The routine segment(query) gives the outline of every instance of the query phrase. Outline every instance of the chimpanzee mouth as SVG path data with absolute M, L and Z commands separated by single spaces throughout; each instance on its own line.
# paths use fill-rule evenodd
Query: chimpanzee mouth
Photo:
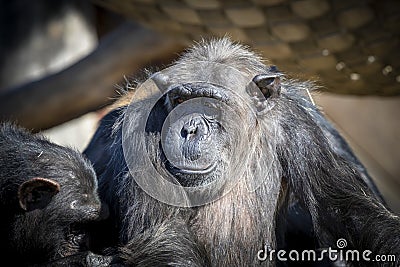
M 63 256 L 68 256 L 76 253 L 82 250 L 86 250 L 87 249 L 89 245 L 89 241 L 87 233 L 87 226 L 83 224 L 77 224 L 73 223 L 67 228 L 69 229 L 65 229 L 65 233 L 64 240 L 60 243 L 62 243 L 62 245 L 59 251 L 59 254 Z
M 215 162 L 204 168 L 205 167 L 194 167 L 196 166 L 190 167 L 192 166 L 178 167 L 174 166 L 169 160 L 165 160 L 165 165 L 170 173 L 174 175 L 183 175 L 187 174 L 194 175 L 204 175 L 212 173 L 217 167 L 217 162 Z
M 214 177 L 216 177 L 215 173 L 217 172 L 217 167 L 218 163 L 216 162 L 210 165 L 205 168 L 196 168 L 187 166 L 178 168 L 171 163 L 167 160 L 165 163 L 166 170 L 172 175 L 176 178 L 180 185 L 186 187 L 191 187 L 204 186 L 214 181 Z
M 183 168 L 178 168 L 174 166 L 169 162 L 168 163 L 169 167 L 172 168 L 174 173 L 184 174 L 199 175 L 203 175 L 208 174 L 212 172 L 216 169 L 217 163 L 218 162 L 215 162 L 207 167 L 205 168 L 188 167 L 186 166 Z

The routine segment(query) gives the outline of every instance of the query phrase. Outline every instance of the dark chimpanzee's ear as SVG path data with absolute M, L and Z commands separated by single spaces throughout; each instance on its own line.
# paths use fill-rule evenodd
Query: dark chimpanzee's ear
M 47 206 L 50 202 L 53 196 L 57 194 L 60 189 L 60 185 L 55 181 L 50 179 L 35 177 L 21 184 L 19 187 L 18 193 L 19 203 L 22 209 L 26 211 L 31 211 L 37 209 L 41 209 Z
M 261 91 L 267 100 L 270 97 L 276 97 L 280 95 L 281 89 L 281 84 L 280 77 L 284 75 L 283 74 L 279 72 L 279 71 L 276 66 L 270 66 L 268 69 L 268 73 L 262 74 L 260 74 L 254 77 L 252 81 L 254 82 Z
M 266 98 L 279 96 L 281 91 L 281 85 L 280 78 L 281 74 L 259 74 L 253 78 L 253 81 L 261 91 L 265 97 Z

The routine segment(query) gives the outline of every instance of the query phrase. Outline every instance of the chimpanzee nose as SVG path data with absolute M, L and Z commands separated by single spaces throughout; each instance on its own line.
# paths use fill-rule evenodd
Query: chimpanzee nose
M 181 131 L 181 136 L 186 139 L 189 139 L 195 136 L 197 132 L 197 126 L 190 125 L 186 126 L 187 125 L 183 126 L 182 130 Z
M 192 139 L 199 135 L 199 127 L 202 128 L 202 125 L 203 121 L 201 118 L 197 117 L 191 119 L 183 125 L 182 129 L 181 130 L 181 136 L 187 140 Z

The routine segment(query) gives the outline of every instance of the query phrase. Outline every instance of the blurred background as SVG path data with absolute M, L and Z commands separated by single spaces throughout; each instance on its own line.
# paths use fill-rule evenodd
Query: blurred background
M 316 80 L 322 87 L 320 92 L 313 93 L 315 102 L 344 136 L 371 174 L 388 203 L 396 213 L 400 211 L 400 2 L 385 0 L 155 0 L 99 0 L 95 1 L 77 0 L 16 0 L 12 1 L 0 0 L 0 120 L 16 120 L 21 125 L 35 132 L 41 132 L 57 143 L 75 147 L 82 151 L 88 143 L 108 105 L 118 97 L 126 79 L 143 77 L 144 69 L 154 69 L 166 67 L 189 45 L 194 41 L 213 36 L 228 36 L 249 46 L 291 77 Z

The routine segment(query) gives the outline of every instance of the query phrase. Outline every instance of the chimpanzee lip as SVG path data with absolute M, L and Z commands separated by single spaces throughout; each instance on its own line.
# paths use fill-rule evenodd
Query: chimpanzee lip
M 186 167 L 182 168 L 183 167 L 178 168 L 168 161 L 167 160 L 168 165 L 173 171 L 174 173 L 181 174 L 201 175 L 208 174 L 215 170 L 217 165 L 217 162 L 215 162 L 207 167 L 205 168 L 198 168 L 184 166 Z
M 205 168 L 199 168 L 201 169 L 195 168 L 187 168 L 189 167 L 181 168 L 177 168 L 179 173 L 186 174 L 207 174 L 212 172 L 216 167 L 217 163 L 215 161 L 214 163 Z

